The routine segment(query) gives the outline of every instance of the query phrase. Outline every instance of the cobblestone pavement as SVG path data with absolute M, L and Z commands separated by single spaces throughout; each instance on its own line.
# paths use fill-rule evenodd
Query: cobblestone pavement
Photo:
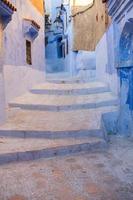
M 24 162 L 12 164 L 4 165 L 0 165 L 0 200 L 133 200 L 133 141 L 115 137 L 112 137 L 110 143 L 109 148 L 107 152 L 101 153 L 81 154 L 64 157 L 60 157 L 49 159 L 42 159 L 37 161 L 31 162 Z

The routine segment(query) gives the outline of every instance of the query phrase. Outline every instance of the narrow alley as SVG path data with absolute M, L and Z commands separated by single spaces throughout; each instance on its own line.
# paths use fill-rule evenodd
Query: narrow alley
M 37 0 L 0 0 L 0 200 L 133 200 L 133 88 L 133 2 L 129 0 L 124 1 L 110 0 Z

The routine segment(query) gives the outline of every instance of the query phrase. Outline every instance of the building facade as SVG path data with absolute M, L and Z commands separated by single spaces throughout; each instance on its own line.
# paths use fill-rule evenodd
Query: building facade
M 46 63 L 47 73 L 68 72 L 69 76 L 76 76 L 82 79 L 87 79 L 96 75 L 94 71 L 96 67 L 95 57 L 95 53 L 94 51 L 97 43 L 105 31 L 107 24 L 106 4 L 103 4 L 102 1 L 95 0 L 57 0 L 54 1 L 50 0 L 46 0 L 45 2 L 46 14 L 45 12 L 46 20 L 46 29 L 45 27 L 46 35 Z
M 96 56 L 95 49 L 99 41 L 103 35 L 106 30 L 109 23 L 110 23 L 110 19 L 108 15 L 107 10 L 106 4 L 102 1 L 96 0 L 71 0 L 71 4 L 72 16 L 71 16 L 73 23 L 73 49 L 75 53 L 75 58 L 74 56 L 75 64 L 75 70 L 77 74 L 77 75 L 80 79 L 85 81 L 88 80 L 94 80 L 96 75 Z
M 120 102 L 119 110 L 117 118 L 116 128 L 118 133 L 125 135 L 131 135 L 133 132 L 133 113 L 132 115 L 133 109 L 133 0 L 109 0 L 106 1 L 108 8 L 109 14 L 112 18 L 112 22 L 106 33 L 104 35 L 97 46 L 96 50 L 97 70 L 97 78 L 104 81 L 108 83 L 111 89 L 114 93 L 118 95 Z
M 105 32 L 109 22 L 109 17 L 108 17 L 106 4 L 101 1 L 97 0 L 88 0 L 84 1 L 76 0 L 72 0 L 72 13 L 74 29 L 74 47 L 73 45 L 74 50 L 78 50 L 95 51 L 96 46 L 99 41 Z
M 46 18 L 45 25 L 46 25 L 45 30 L 45 34 L 46 41 L 45 45 L 46 49 L 45 53 L 46 59 L 46 69 L 47 73 L 51 73 L 66 72 L 70 71 L 70 63 L 69 63 L 71 51 L 71 44 L 72 46 L 71 37 L 72 30 L 71 27 L 71 23 L 69 19 L 69 17 L 71 14 L 70 4 L 69 1 L 56 0 L 54 1 L 50 0 L 46 0 L 45 3 L 45 20 Z
M 45 77 L 45 67 L 44 44 L 44 5 L 43 0 L 35 1 L 37 0 L 25 0 L 27 1 L 19 0 L 9 0 L 11 1 L 0 0 L 0 44 L 1 42 L 0 49 L 0 63 L 1 67 L 0 74 L 0 91 L 2 92 L 0 100 L 0 121 L 4 120 L 5 107 L 10 100 L 22 94 L 32 87 L 35 84 L 44 81 Z

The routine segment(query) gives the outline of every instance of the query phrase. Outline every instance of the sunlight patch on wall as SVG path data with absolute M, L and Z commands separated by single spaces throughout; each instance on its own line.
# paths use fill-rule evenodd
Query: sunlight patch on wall
M 44 14 L 44 7 L 43 0 L 30 0 L 31 2 L 37 9 L 43 16 Z
M 75 0 L 74 4 L 76 5 L 74 6 L 86 6 L 92 4 L 93 4 L 94 0 Z

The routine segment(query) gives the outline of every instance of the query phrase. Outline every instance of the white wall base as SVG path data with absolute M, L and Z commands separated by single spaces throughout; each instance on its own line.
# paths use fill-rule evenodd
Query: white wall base
M 6 117 L 6 108 L 5 101 L 4 86 L 4 82 L 3 75 L 4 74 L 0 73 L 0 124 L 1 124 L 5 121 Z
M 107 70 L 108 61 L 108 57 L 107 52 L 108 52 L 107 43 L 107 34 L 106 32 L 98 44 L 96 48 L 96 79 L 100 81 L 102 81 L 108 84 L 112 92 L 116 95 L 118 95 L 119 89 L 119 82 L 117 74 L 117 70 L 115 68 L 113 73 L 109 73 Z M 113 61 L 112 64 L 113 66 Z
M 6 103 L 7 103 L 14 98 L 18 96 L 23 94 L 23 93 L 27 92 L 27 90 L 31 89 L 33 86 L 37 84 L 45 81 L 45 72 L 33 69 L 27 66 L 15 66 L 8 65 L 4 66 L 4 75 L 5 85 Z

